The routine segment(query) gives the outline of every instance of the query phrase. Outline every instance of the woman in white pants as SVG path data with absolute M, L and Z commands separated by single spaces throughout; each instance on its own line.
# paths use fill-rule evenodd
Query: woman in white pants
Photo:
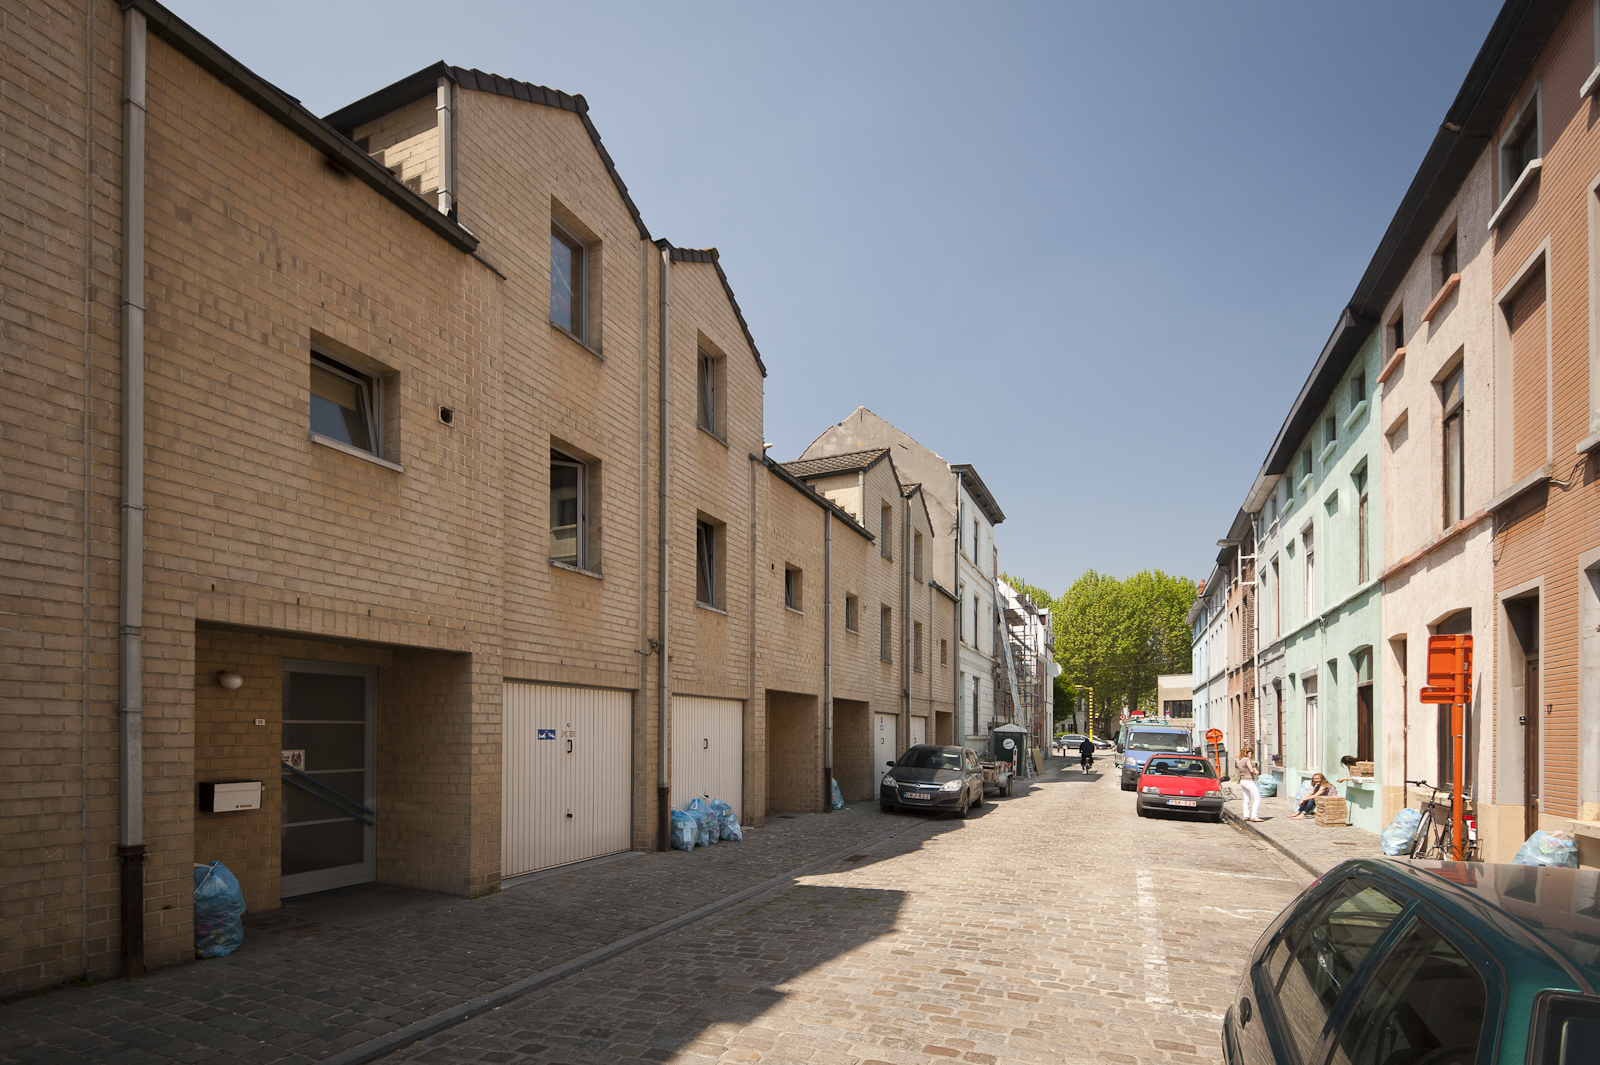
M 1243 748 L 1235 764 L 1239 777 L 1240 786 L 1244 796 L 1242 806 L 1243 820 L 1260 822 L 1259 811 L 1261 798 L 1257 782 L 1258 769 L 1253 759 L 1253 749 L 1248 745 Z

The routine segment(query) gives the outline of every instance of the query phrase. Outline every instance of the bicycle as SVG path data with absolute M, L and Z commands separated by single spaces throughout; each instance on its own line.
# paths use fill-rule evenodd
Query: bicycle
M 1425 780 L 1406 780 L 1406 784 L 1429 789 L 1431 794 L 1421 811 L 1420 819 L 1410 841 L 1408 856 L 1414 859 L 1454 860 L 1453 818 L 1448 817 L 1441 819 L 1434 814 L 1435 808 L 1450 807 L 1452 800 L 1451 790 L 1430 784 Z M 1467 836 L 1463 848 L 1463 860 L 1473 861 L 1478 859 L 1478 844 L 1475 817 L 1464 817 L 1464 826 Z M 1463 801 L 1471 801 L 1470 793 L 1463 791 Z

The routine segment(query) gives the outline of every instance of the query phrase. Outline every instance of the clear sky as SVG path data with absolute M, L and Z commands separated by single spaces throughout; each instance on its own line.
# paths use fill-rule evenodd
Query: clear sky
M 1382 234 L 1499 8 L 1488 0 L 1104 3 L 471 3 L 168 2 L 175 11 L 251 68 L 322 115 L 439 59 L 581 94 L 651 232 L 686 247 L 716 246 L 766 363 L 766 437 L 782 460 L 863 404 L 953 461 L 974 463 L 1008 516 L 998 535 L 1002 567 L 1058 592 L 1087 567 L 1119 575 L 1150 567 L 1200 577 Z

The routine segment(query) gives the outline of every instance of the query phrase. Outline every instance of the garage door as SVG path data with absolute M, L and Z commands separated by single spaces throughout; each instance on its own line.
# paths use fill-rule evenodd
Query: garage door
M 874 716 L 875 760 L 872 766 L 877 773 L 882 773 L 886 763 L 897 760 L 900 753 L 897 740 L 898 715 L 877 712 Z
M 742 822 L 743 754 L 743 701 L 682 696 L 672 698 L 672 718 L 670 734 L 672 757 L 671 804 L 681 810 L 692 798 L 720 799 L 733 807 Z
M 923 716 L 914 716 L 910 718 L 911 728 L 910 745 L 928 744 L 928 718 Z
M 631 846 L 630 798 L 632 693 L 506 681 L 504 688 L 504 724 L 502 798 L 502 877 L 507 877 L 626 850 Z

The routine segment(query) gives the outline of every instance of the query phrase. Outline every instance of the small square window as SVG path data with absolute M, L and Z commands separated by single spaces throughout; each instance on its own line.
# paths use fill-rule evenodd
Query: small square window
M 1503 198 L 1529 164 L 1540 157 L 1540 135 L 1537 103 L 1526 109 L 1523 122 L 1502 145 L 1503 173 L 1503 184 L 1501 194 Z
M 786 566 L 784 578 L 785 607 L 799 612 L 803 609 L 802 590 L 802 571 L 792 566 Z
M 585 464 L 553 450 L 550 463 L 550 557 L 552 561 L 587 570 L 589 562 L 587 524 L 588 471 Z
M 376 455 L 381 454 L 375 412 L 379 402 L 378 385 L 373 378 L 313 351 L 310 368 L 310 429 L 314 433 Z
M 725 434 L 723 389 L 724 367 L 725 360 L 701 348 L 698 353 L 697 366 L 697 424 L 701 428 L 722 440 Z
M 721 539 L 719 526 L 704 520 L 697 521 L 696 554 L 697 602 L 715 608 L 721 608 L 722 574 Z
M 845 628 L 851 632 L 859 632 L 859 608 L 858 597 L 848 594 L 845 598 Z
M 552 224 L 551 235 L 551 283 L 550 316 L 552 322 L 580 339 L 585 339 L 587 263 L 586 249 L 583 243 L 562 227 Z

